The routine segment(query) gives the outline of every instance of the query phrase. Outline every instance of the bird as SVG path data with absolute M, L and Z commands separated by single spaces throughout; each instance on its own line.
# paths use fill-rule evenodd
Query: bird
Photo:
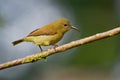
M 79 31 L 79 29 L 71 25 L 71 23 L 68 19 L 64 18 L 59 18 L 61 19 L 58 19 L 46 25 L 31 32 L 25 37 L 22 38 L 12 42 L 13 46 L 14 46 L 22 42 L 31 42 L 38 46 L 39 46 L 39 47 L 42 53 L 43 50 L 41 46 L 46 46 L 53 45 L 55 49 L 58 45 L 56 43 L 60 41 L 63 37 L 66 32 L 72 29 L 74 29 L 78 31 Z

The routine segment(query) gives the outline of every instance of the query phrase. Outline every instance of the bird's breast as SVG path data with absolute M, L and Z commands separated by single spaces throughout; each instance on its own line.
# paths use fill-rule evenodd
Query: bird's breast
M 26 37 L 24 40 L 27 42 L 32 42 L 37 45 L 45 46 L 52 45 L 56 43 L 61 40 L 61 39 L 63 36 L 63 34 L 59 33 L 52 35 L 46 35 L 34 36 Z

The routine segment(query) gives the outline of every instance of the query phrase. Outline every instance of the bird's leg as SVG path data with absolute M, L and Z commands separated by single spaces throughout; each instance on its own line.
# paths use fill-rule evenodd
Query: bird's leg
M 39 49 L 40 47 L 41 52 L 43 52 L 43 50 L 41 46 L 39 44 Z
M 59 46 L 56 44 L 55 43 L 53 48 L 56 50 L 56 48 Z
M 43 51 L 43 50 L 41 46 L 39 44 L 39 47 L 41 51 L 42 53 Z M 47 62 L 47 61 L 46 57 L 43 57 L 44 61 Z

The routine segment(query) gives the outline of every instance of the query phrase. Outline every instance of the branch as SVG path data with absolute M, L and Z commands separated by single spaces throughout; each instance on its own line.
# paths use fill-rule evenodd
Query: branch
M 11 67 L 18 65 L 29 63 L 37 61 L 45 58 L 51 55 L 55 54 L 59 52 L 62 52 L 75 47 L 80 46 L 84 44 L 85 44 L 98 40 L 102 39 L 116 35 L 120 33 L 120 27 L 114 29 L 101 33 L 99 33 L 95 35 L 78 40 L 74 41 L 73 41 L 67 44 L 65 44 L 54 49 L 55 48 L 49 49 L 48 50 L 41 53 L 37 53 L 32 55 L 27 56 L 23 58 L 18 59 L 4 63 L 0 64 L 0 70 Z

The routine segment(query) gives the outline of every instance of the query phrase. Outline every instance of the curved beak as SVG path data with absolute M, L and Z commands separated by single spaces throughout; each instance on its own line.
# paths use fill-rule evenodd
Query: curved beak
M 71 28 L 80 32 L 81 31 L 77 28 L 73 26 L 71 26 Z

